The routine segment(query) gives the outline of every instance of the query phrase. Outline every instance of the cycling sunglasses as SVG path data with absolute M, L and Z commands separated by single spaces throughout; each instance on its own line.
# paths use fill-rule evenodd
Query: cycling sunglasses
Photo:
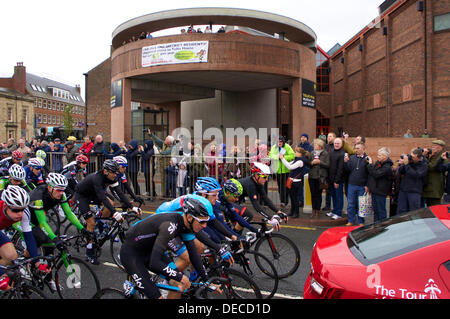
M 196 221 L 203 225 L 205 225 L 209 220 L 209 216 L 208 219 L 198 219 L 200 218 L 193 216 L 195 215 L 190 214 Z
M 22 212 L 26 209 L 24 208 L 13 208 L 8 206 L 8 207 L 12 212 L 17 213 Z
M 264 174 L 258 174 L 259 177 L 268 179 L 270 175 Z

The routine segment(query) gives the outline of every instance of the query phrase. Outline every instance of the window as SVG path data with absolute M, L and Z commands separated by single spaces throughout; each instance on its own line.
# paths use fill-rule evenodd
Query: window
M 47 114 L 43 114 L 42 117 L 42 123 L 46 124 L 47 122 Z
M 316 88 L 317 92 L 329 92 L 329 83 L 330 79 L 329 72 L 329 60 L 328 56 L 319 49 L 316 54 L 316 81 L 317 83 Z
M 442 15 L 436 16 L 434 16 L 434 32 L 449 30 L 450 30 L 450 13 L 447 13 Z
M 35 100 L 34 107 L 38 107 L 38 98 L 35 98 Z
M 36 114 L 37 123 L 40 124 L 42 120 L 41 115 L 42 114 Z
M 27 118 L 28 120 L 27 114 L 27 112 L 28 114 L 27 109 L 23 109 L 22 112 L 22 119 L 23 121 L 24 119 L 25 123 L 29 123 L 28 122 Z
M 43 109 L 47 109 L 47 100 L 43 99 Z
M 39 98 L 38 103 L 38 107 L 41 108 L 42 108 L 42 100 L 43 99 Z
M 60 103 L 58 102 L 56 102 L 56 107 L 57 111 L 60 111 Z
M 8 108 L 7 110 L 7 114 L 8 122 L 13 122 L 13 110 L 12 108 Z
M 56 124 L 56 115 L 53 115 L 53 124 Z
M 15 131 L 13 130 L 9 130 L 8 133 L 8 138 L 14 138 L 15 140 Z

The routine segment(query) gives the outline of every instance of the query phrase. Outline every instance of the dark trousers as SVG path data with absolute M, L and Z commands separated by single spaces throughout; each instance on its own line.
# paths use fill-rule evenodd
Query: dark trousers
M 135 195 L 140 195 L 140 188 L 138 182 L 138 172 L 128 172 L 128 174 L 130 178 L 131 182 L 133 186 L 133 188 Z
M 300 182 L 293 182 L 292 185 L 291 190 L 290 188 L 289 193 L 291 201 L 291 206 L 290 215 L 293 216 L 298 216 L 299 214 L 299 209 L 300 205 L 299 198 L 299 193 L 304 191 L 303 190 L 302 185 L 304 183 Z
M 374 194 L 372 192 L 372 205 L 374 212 L 374 221 L 378 221 L 386 218 L 387 216 L 386 203 L 386 196 L 382 195 Z
M 417 193 L 409 193 L 402 191 L 400 191 L 398 197 L 398 201 L 397 214 L 399 214 L 414 210 L 421 208 L 421 194 Z
M 280 174 L 276 174 L 278 189 L 278 190 L 280 197 L 280 202 L 283 203 L 287 205 L 288 203 L 288 194 L 286 186 L 286 181 L 289 175 L 289 173 L 284 173 Z
M 322 191 L 320 188 L 320 180 L 318 179 L 313 179 L 309 178 L 308 180 L 309 182 L 311 194 L 312 208 L 314 210 L 320 210 L 322 201 Z

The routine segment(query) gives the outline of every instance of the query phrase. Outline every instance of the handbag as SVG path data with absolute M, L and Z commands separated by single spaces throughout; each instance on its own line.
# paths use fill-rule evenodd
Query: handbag
M 365 192 L 363 195 L 358 197 L 359 210 L 358 213 L 359 217 L 363 217 L 362 218 L 366 217 L 372 213 L 373 211 L 371 196 L 369 193 Z
M 319 179 L 320 183 L 319 187 L 321 190 L 328 189 L 329 187 L 329 185 L 326 177 L 320 177 Z
M 293 179 L 289 177 L 288 177 L 286 181 L 286 188 L 291 189 L 293 181 Z

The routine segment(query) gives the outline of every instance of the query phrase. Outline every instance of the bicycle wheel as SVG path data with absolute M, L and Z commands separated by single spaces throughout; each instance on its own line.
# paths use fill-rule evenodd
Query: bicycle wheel
M 126 297 L 125 296 L 122 290 L 115 288 L 105 288 L 103 289 L 102 289 L 95 294 L 92 299 L 123 299 Z
M 236 256 L 235 259 L 234 269 L 238 268 L 241 271 L 251 278 L 255 282 L 257 283 L 261 291 L 261 293 L 264 299 L 268 299 L 272 298 L 275 294 L 278 288 L 279 280 L 277 272 L 275 267 L 268 257 L 256 251 L 249 251 L 245 252 L 245 256 Z
M 298 248 L 293 241 L 284 235 L 279 233 L 273 233 L 269 236 L 261 237 L 256 243 L 255 250 L 269 258 L 277 270 L 278 276 L 280 279 L 289 277 L 295 273 L 299 267 L 300 263 L 300 253 Z M 265 269 L 269 272 L 271 270 Z
M 69 256 L 67 261 L 68 263 L 67 268 L 63 259 L 59 259 L 55 267 L 55 271 L 54 275 L 57 291 L 61 299 L 90 299 L 101 289 L 99 281 L 97 276 L 90 266 L 83 260 L 77 257 Z
M 240 271 L 233 269 L 228 268 L 224 270 L 223 277 L 228 278 L 228 283 L 221 284 L 220 286 L 223 291 L 223 294 L 211 293 L 208 294 L 209 298 L 214 299 L 262 299 L 261 291 L 255 282 L 248 276 Z
M 125 221 L 122 226 L 122 230 L 114 233 L 111 238 L 110 241 L 110 252 L 113 260 L 116 265 L 123 271 L 125 271 L 122 264 L 120 260 L 120 251 L 122 244 L 124 240 L 126 231 L 136 222 L 140 220 L 141 220 L 140 216 L 132 215 L 129 215 L 125 216 Z
M 39 289 L 33 286 L 28 285 L 26 284 L 22 284 L 20 288 L 21 289 L 14 289 L 10 292 L 6 292 L 0 295 L 0 299 L 48 299 L 47 295 Z

